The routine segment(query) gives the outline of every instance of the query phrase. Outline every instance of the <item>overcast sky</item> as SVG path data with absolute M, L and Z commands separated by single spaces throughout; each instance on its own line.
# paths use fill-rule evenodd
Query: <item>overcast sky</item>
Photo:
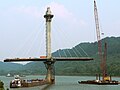
M 2 60 L 6 58 L 25 57 L 38 57 L 45 54 L 45 20 L 43 17 L 48 6 L 49 8 L 50 6 L 53 16 L 54 14 L 54 18 L 52 20 L 52 52 L 53 52 L 59 49 L 70 48 L 82 42 L 91 42 L 96 41 L 96 35 L 94 17 L 94 6 L 93 1 L 95 0 L 0 0 L 0 60 Z M 120 0 L 97 0 L 97 5 L 99 14 L 100 28 L 104 35 L 102 38 L 108 36 L 120 36 L 120 19 L 119 21 L 120 15 Z

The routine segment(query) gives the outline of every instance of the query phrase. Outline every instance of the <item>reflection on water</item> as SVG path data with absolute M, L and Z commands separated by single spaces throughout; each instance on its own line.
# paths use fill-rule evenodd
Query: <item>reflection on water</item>
M 40 90 L 46 90 L 50 89 L 50 87 L 54 86 L 51 84 L 49 84 L 45 86 Z
M 44 85 L 35 87 L 25 88 L 9 89 L 12 90 L 120 90 L 120 85 L 92 85 L 78 84 L 79 79 L 80 81 L 83 80 L 91 80 L 95 79 L 95 77 L 91 77 L 79 76 L 56 76 L 56 83 L 52 85 Z M 9 83 L 13 78 L 14 80 L 14 77 L 10 77 L 0 76 L 0 81 L 1 79 L 4 83 L 5 89 L 6 90 L 6 88 L 9 88 Z M 45 78 L 45 76 L 25 76 L 27 77 L 23 77 L 23 79 L 32 79 L 41 78 Z M 113 80 L 117 80 L 120 81 L 120 78 L 113 78 Z

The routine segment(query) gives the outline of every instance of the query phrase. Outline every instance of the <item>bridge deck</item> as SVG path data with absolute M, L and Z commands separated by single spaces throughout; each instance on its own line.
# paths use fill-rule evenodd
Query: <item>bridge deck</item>
M 93 60 L 93 58 L 87 57 L 53 57 L 54 60 L 59 61 L 88 61 Z
M 87 57 L 54 57 L 50 60 L 57 61 L 88 61 L 93 60 L 93 58 Z M 46 61 L 51 59 L 43 58 L 16 58 L 14 59 L 5 59 L 4 62 L 17 62 L 30 61 Z

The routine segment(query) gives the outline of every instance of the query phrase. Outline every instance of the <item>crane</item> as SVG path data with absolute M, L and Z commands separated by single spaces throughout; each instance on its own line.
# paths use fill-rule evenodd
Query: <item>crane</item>
M 111 75 L 110 77 L 107 73 L 106 63 L 107 57 L 107 44 L 105 41 L 104 45 L 105 43 L 104 48 L 104 53 L 102 53 L 102 43 L 100 35 L 99 22 L 97 8 L 96 1 L 94 0 L 94 14 L 95 20 L 96 30 L 98 45 L 98 52 L 101 64 L 100 62 L 100 66 L 102 74 L 102 80 L 100 79 L 100 74 L 98 75 L 97 73 L 96 76 L 96 80 L 92 80 L 82 81 L 78 81 L 79 84 L 89 84 L 104 85 L 117 85 L 120 83 L 118 81 L 112 80 Z
M 96 31 L 98 44 L 98 53 L 101 61 L 101 65 L 100 65 L 102 73 L 102 79 L 103 81 L 107 80 L 106 77 L 107 77 L 106 68 L 106 51 L 107 49 L 106 44 L 105 42 L 105 47 L 104 56 L 102 53 L 102 44 L 100 34 L 99 21 L 98 17 L 98 13 L 97 8 L 96 1 L 94 0 L 94 14 L 96 27 Z

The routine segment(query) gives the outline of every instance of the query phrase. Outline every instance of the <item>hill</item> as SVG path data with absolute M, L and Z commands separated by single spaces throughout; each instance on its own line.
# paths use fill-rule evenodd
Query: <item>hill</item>
M 64 61 L 66 62 L 56 62 L 55 65 L 56 72 L 54 72 L 58 75 L 94 75 L 101 72 L 100 67 L 100 61 L 98 57 L 98 49 L 97 42 L 92 43 L 88 42 L 84 42 L 86 43 L 81 43 L 70 49 L 62 49 L 58 50 L 51 55 L 56 56 L 76 56 L 84 56 L 89 55 L 89 56 L 94 58 L 94 61 L 89 61 L 83 62 L 84 61 L 73 62 L 75 61 L 70 62 Z M 107 54 L 107 71 L 110 75 L 119 76 L 120 76 L 120 43 L 120 37 L 107 37 L 102 40 L 102 43 L 107 42 L 108 49 Z M 25 74 L 29 75 L 38 74 L 45 74 L 46 72 L 46 70 L 44 64 L 41 62 L 31 62 L 25 65 L 14 64 L 12 63 L 6 63 L 8 64 L 2 62 L 1 64 L 0 62 L 0 69 L 1 71 L 7 73 L 5 72 L 10 72 L 10 71 L 16 74 Z M 77 55 L 73 52 L 76 50 L 78 52 Z M 0 70 L 0 76 L 2 74 L 3 74 Z M 104 45 L 101 46 L 104 47 Z M 87 51 L 87 55 L 86 53 Z
M 82 62 L 84 61 L 76 62 L 68 62 L 56 63 L 58 64 L 56 68 L 57 71 L 61 71 L 62 72 L 57 72 L 55 73 L 61 74 L 65 74 L 70 75 L 68 74 L 75 75 L 96 75 L 94 74 L 99 73 L 101 72 L 100 67 L 100 61 L 98 55 L 98 48 L 97 44 L 99 43 L 96 42 L 92 43 L 86 42 L 88 43 L 81 43 L 77 45 L 71 49 L 66 49 L 57 51 L 57 53 L 55 52 L 54 51 L 53 56 L 57 56 L 59 51 L 59 53 L 60 53 L 68 51 L 71 52 L 74 50 L 72 49 L 81 51 L 80 47 L 83 47 L 81 48 L 85 50 L 83 51 L 86 51 L 89 56 L 94 58 L 94 61 Z M 119 73 L 120 69 L 120 37 L 107 37 L 102 40 L 102 43 L 107 42 L 107 51 L 108 49 L 107 54 L 107 71 L 110 75 L 119 76 L 120 76 L 120 71 Z M 104 45 L 101 46 L 104 47 Z M 80 53 L 83 54 L 83 52 Z M 62 69 L 61 67 L 62 65 Z
M 24 65 L 13 63 L 8 63 L 0 62 L 0 75 L 7 75 L 7 74 L 12 72 L 10 71 L 16 71 L 22 68 L 23 66 Z

